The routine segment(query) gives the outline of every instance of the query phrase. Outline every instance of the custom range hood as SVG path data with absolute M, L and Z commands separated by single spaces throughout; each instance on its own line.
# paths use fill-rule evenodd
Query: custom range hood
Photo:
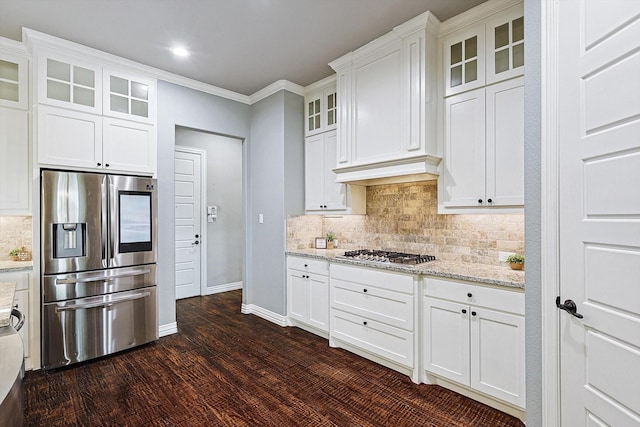
M 428 11 L 394 28 L 391 32 L 328 64 L 336 71 L 338 106 L 337 135 L 337 161 L 334 170 L 337 182 L 364 185 L 407 182 L 437 179 L 441 158 L 438 154 L 436 140 L 437 102 L 437 61 L 436 42 L 440 21 Z

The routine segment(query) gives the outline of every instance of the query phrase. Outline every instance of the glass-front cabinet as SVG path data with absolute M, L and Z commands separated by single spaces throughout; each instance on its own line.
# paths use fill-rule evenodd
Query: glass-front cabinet
M 97 114 L 101 113 L 101 71 L 100 67 L 72 58 L 46 54 L 39 57 L 38 65 L 40 69 L 39 73 L 38 99 L 39 103 L 78 110 Z
M 332 83 L 305 96 L 305 135 L 308 136 L 336 129 L 338 116 L 337 101 L 337 94 L 335 82 Z
M 445 84 L 445 96 L 449 96 L 519 76 L 524 74 L 524 22 L 522 5 L 517 5 L 497 14 L 489 19 L 446 36 L 442 41 Z
M 105 69 L 103 72 L 103 84 L 105 89 L 105 93 L 103 109 L 103 115 L 141 122 L 153 123 L 155 115 L 154 107 L 155 105 L 155 80 L 121 72 L 112 71 Z
M 28 92 L 27 88 L 28 62 L 26 58 L 3 52 L 0 46 L 0 106 L 5 106 L 23 109 L 27 109 L 27 96 Z

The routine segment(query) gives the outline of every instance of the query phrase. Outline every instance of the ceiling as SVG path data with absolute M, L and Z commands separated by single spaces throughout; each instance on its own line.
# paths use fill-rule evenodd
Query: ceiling
M 332 74 L 328 63 L 386 33 L 396 26 L 429 9 L 442 21 L 480 4 L 486 0 L 90 0 L 0 0 L 0 36 L 21 41 L 21 26 L 79 43 L 144 64 L 245 95 L 250 95 L 281 78 L 305 86 Z M 176 57 L 169 52 L 177 44 L 192 52 L 188 58 Z

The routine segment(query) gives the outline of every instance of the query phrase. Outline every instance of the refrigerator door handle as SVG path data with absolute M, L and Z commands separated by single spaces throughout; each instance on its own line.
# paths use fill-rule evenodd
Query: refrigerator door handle
M 72 311 L 92 308 L 107 307 L 107 308 L 119 303 L 131 301 L 147 297 L 150 295 L 150 292 L 147 291 L 128 296 L 124 298 L 115 298 L 107 301 L 103 301 L 91 303 L 85 303 L 65 305 L 57 305 L 55 309 L 57 311 L 55 312 Z
M 108 222 L 109 214 L 109 202 L 107 190 L 109 178 L 106 175 L 103 179 L 101 186 L 102 190 L 101 203 L 102 207 L 100 223 L 101 223 L 101 248 L 102 256 L 101 254 L 103 268 L 109 267 L 108 262 L 109 254 L 107 248 L 107 244 L 109 237 L 109 226 Z
M 78 278 L 74 278 L 56 279 L 56 284 L 64 284 L 85 283 L 103 281 L 109 281 L 125 277 L 129 277 L 147 274 L 152 271 L 149 269 L 143 269 L 141 270 L 129 271 L 126 273 L 117 275 L 105 276 L 94 277 Z

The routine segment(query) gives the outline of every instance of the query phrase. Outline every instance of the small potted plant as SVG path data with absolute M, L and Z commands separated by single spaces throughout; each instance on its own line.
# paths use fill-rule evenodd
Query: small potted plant
M 334 248 L 335 234 L 334 232 L 330 231 L 329 231 L 326 233 L 327 249 L 332 249 Z
M 19 253 L 23 250 L 19 248 L 14 248 L 9 251 L 9 257 L 14 261 L 18 261 L 19 259 Z
M 508 257 L 507 256 L 506 262 L 509 264 L 511 269 L 516 270 L 520 270 L 524 269 L 524 265 L 525 259 L 523 255 L 515 254 Z

